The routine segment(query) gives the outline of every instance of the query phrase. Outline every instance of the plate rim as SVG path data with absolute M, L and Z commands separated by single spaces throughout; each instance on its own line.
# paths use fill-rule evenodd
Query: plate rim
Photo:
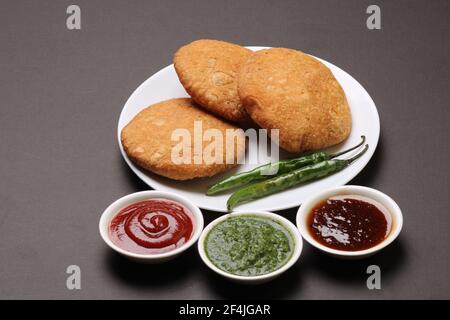
M 117 134 L 119 149 L 122 157 L 133 172 L 139 179 L 154 190 L 162 191 L 146 181 L 145 177 L 149 177 L 144 172 L 134 165 L 124 151 L 121 141 L 121 130 L 120 125 L 122 117 L 124 116 L 125 108 L 129 102 L 140 90 L 143 87 L 155 77 L 173 67 L 173 63 L 160 69 L 145 80 L 133 91 L 124 104 L 119 116 L 117 126 Z M 375 145 L 367 151 L 368 156 L 367 161 L 360 169 L 351 174 L 336 185 L 337 186 L 343 186 L 356 177 L 365 168 L 372 158 L 378 145 L 381 132 L 381 127 L 379 114 L 376 105 L 371 96 L 360 82 L 351 75 L 333 63 L 310 54 L 309 55 L 325 64 L 330 64 L 355 82 L 357 86 L 359 86 L 361 90 L 370 100 L 371 104 L 371 108 L 373 107 L 374 114 L 376 118 L 377 133 L 376 138 Z M 264 208 L 265 211 L 280 211 L 301 206 L 302 202 L 294 204 L 290 203 L 282 205 Z M 231 211 L 225 209 L 220 209 L 199 203 L 193 199 L 189 199 L 200 208 L 209 211 L 221 213 L 227 213 Z M 254 51 L 273 48 L 272 47 L 262 46 L 245 46 L 245 47 Z

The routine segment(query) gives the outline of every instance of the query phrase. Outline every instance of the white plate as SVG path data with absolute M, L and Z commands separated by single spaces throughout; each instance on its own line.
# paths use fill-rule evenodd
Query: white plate
M 237 206 L 236 210 L 256 210 L 275 211 L 299 206 L 306 198 L 324 189 L 344 185 L 357 175 L 368 163 L 374 152 L 378 142 L 380 131 L 379 117 L 375 104 L 365 89 L 350 75 L 333 64 L 318 58 L 322 62 L 330 69 L 345 91 L 352 115 L 352 130 L 348 139 L 344 142 L 326 150 L 332 153 L 344 149 L 360 142 L 360 135 L 366 135 L 366 141 L 370 146 L 368 151 L 363 156 L 350 166 L 342 171 L 320 180 L 302 185 L 264 198 Z M 134 91 L 125 104 L 119 119 L 117 135 L 121 153 L 127 163 L 136 175 L 152 188 L 163 191 L 175 192 L 189 199 L 201 208 L 221 212 L 227 212 L 226 202 L 231 192 L 213 196 L 204 195 L 208 186 L 233 173 L 252 169 L 257 165 L 244 164 L 230 172 L 210 178 L 202 179 L 196 179 L 182 182 L 168 179 L 146 171 L 133 164 L 127 156 L 122 147 L 120 140 L 120 133 L 123 127 L 139 112 L 150 105 L 163 100 L 180 97 L 187 97 L 188 95 L 180 83 L 173 66 L 169 65 L 153 75 L 145 81 Z M 247 47 L 256 51 L 267 47 Z M 287 156 L 280 153 L 280 158 Z

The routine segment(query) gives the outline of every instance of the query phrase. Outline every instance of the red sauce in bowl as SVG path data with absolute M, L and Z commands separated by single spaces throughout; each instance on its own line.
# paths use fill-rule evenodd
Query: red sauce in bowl
M 110 223 L 109 231 L 112 242 L 121 248 L 132 253 L 143 254 L 155 254 L 167 252 L 180 247 L 184 244 L 191 238 L 193 229 L 192 214 L 189 210 L 179 203 L 170 200 L 160 199 L 152 199 L 135 203 L 128 206 L 117 213 L 113 218 Z
M 313 208 L 308 218 L 308 225 L 310 233 L 314 239 L 323 245 L 333 249 L 348 251 L 358 251 L 368 249 L 377 245 L 383 241 L 388 235 L 391 229 L 392 219 L 391 215 L 386 208 L 379 203 L 371 199 L 356 195 L 344 195 L 330 198 L 320 203 Z

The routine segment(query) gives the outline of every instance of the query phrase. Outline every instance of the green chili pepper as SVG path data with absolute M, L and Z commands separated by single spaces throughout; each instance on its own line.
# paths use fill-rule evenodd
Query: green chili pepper
M 345 160 L 336 159 L 324 161 L 301 168 L 295 170 L 275 177 L 268 180 L 262 181 L 248 186 L 233 193 L 227 202 L 227 208 L 230 210 L 239 204 L 250 201 L 279 192 L 305 182 L 317 180 L 335 173 L 345 168 L 365 153 L 368 148 L 367 144 L 360 153 L 349 159 Z
M 303 167 L 323 161 L 331 159 L 356 149 L 365 143 L 365 136 L 361 136 L 362 141 L 356 146 L 335 154 L 329 154 L 325 152 L 318 152 L 292 159 L 284 160 L 274 163 L 269 163 L 258 167 L 252 170 L 236 174 L 221 181 L 211 186 L 207 191 L 207 195 L 212 195 L 227 190 L 245 185 L 251 182 L 265 180 L 297 169 Z

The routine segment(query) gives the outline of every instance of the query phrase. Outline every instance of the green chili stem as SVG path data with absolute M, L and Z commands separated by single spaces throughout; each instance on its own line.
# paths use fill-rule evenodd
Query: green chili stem
M 330 155 L 330 158 L 334 158 L 349 152 L 354 150 L 358 148 L 365 143 L 366 138 L 363 134 L 361 137 L 362 141 L 358 144 L 353 147 L 350 148 L 346 150 L 333 154 Z
M 351 158 L 346 160 L 350 165 L 352 163 L 359 158 L 367 151 L 369 146 L 367 145 L 369 144 L 366 144 L 363 150 L 359 153 L 358 154 Z

